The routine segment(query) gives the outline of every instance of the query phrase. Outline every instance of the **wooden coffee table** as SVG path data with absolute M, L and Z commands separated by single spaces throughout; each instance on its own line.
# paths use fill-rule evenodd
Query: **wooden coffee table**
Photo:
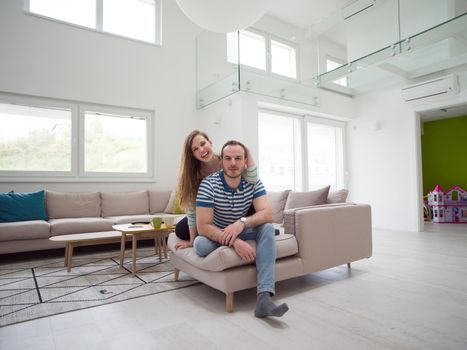
M 94 245 L 117 242 L 121 239 L 121 233 L 116 231 L 107 231 L 103 232 L 94 232 L 74 234 L 70 234 L 54 236 L 49 238 L 49 240 L 57 242 L 65 242 L 65 265 L 67 268 L 67 272 L 70 272 L 72 267 L 72 261 L 73 251 L 74 247 Z
M 159 260 L 162 261 L 162 250 L 163 248 L 164 258 L 167 258 L 167 248 L 166 239 L 170 233 L 175 230 L 175 226 L 167 227 L 163 224 L 160 228 L 155 228 L 149 224 L 121 224 L 117 225 L 113 225 L 112 228 L 117 231 L 121 232 L 120 264 L 121 267 L 123 267 L 125 252 L 126 235 L 130 235 L 132 239 L 132 265 L 131 270 L 134 277 L 136 274 L 136 258 L 137 240 L 140 239 L 154 238 L 156 254 L 159 255 Z

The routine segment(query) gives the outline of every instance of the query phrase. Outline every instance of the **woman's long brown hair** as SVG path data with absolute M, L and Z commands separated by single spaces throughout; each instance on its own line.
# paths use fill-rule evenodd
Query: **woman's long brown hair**
M 193 140 L 197 135 L 201 135 L 209 142 L 211 142 L 207 134 L 199 130 L 194 130 L 186 137 L 181 158 L 177 190 L 180 198 L 180 207 L 185 210 L 195 201 L 198 188 L 203 178 L 201 170 L 201 161 L 195 158 L 192 151 L 192 144 Z

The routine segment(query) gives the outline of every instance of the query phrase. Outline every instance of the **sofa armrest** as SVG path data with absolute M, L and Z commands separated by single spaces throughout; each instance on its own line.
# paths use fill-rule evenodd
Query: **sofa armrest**
M 295 213 L 302 210 L 307 209 L 314 209 L 328 207 L 344 206 L 355 205 L 355 203 L 347 202 L 343 202 L 345 203 L 328 203 L 320 205 L 316 205 L 304 207 L 300 207 L 291 209 L 288 209 L 284 211 L 284 222 L 283 226 L 286 233 L 295 234 Z
M 298 255 L 302 258 L 305 273 L 318 271 L 361 259 L 370 257 L 372 253 L 371 207 L 365 204 L 344 203 L 335 205 L 327 205 L 293 209 L 285 211 L 284 218 L 285 233 L 295 234 L 298 242 L 299 251 Z

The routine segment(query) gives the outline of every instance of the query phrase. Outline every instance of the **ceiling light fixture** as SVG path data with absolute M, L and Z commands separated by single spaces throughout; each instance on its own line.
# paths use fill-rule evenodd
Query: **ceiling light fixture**
M 210 31 L 224 33 L 238 31 L 246 28 L 252 25 L 256 22 L 266 13 L 267 5 L 267 0 L 176 0 L 178 5 L 186 16 L 193 22 L 199 26 Z

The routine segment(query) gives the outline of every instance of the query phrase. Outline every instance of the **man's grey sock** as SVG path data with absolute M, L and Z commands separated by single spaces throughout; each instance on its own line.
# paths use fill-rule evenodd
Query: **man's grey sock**
M 288 307 L 286 303 L 279 305 L 274 304 L 274 303 L 269 292 L 262 292 L 258 294 L 258 296 L 255 311 L 255 316 L 261 318 L 265 317 L 270 316 L 280 317 L 288 311 Z

